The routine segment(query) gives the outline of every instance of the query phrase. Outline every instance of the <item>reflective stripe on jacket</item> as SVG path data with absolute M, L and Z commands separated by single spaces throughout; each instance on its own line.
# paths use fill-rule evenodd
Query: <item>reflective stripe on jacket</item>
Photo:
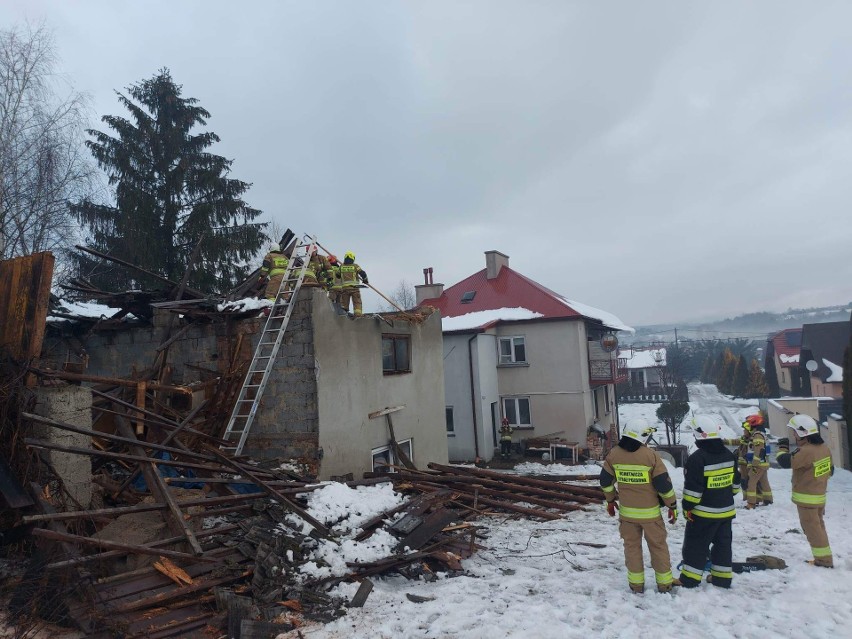
M 802 507 L 818 508 L 825 505 L 828 480 L 833 471 L 833 464 L 829 448 L 825 443 L 815 444 L 802 440 L 798 450 L 793 453 L 791 458 L 792 476 L 792 501 Z

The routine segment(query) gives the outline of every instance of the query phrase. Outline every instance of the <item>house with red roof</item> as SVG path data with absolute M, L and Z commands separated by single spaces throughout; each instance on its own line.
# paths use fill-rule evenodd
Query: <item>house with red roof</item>
M 509 267 L 509 257 L 498 251 L 486 251 L 486 267 L 445 290 L 443 284 L 433 284 L 431 269 L 426 269 L 426 283 L 415 287 L 418 304 L 438 308 L 442 317 L 446 414 L 449 456 L 452 461 L 491 459 L 497 446 L 500 420 L 507 418 L 514 431 L 514 441 L 548 436 L 559 437 L 585 448 L 588 435 L 612 438 L 617 429 L 617 411 L 614 384 L 627 376 L 617 357 L 617 331 L 633 331 L 614 315 L 562 296 Z
M 801 377 L 799 372 L 800 354 L 802 339 L 802 328 L 791 328 L 779 331 L 768 338 L 766 352 L 767 368 L 770 360 L 774 362 L 778 385 L 782 395 L 802 396 L 804 393 L 801 387 Z

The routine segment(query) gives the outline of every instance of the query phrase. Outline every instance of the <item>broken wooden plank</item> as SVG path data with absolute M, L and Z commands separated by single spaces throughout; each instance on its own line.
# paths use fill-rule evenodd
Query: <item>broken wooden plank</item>
M 459 518 L 458 514 L 447 509 L 442 508 L 427 515 L 423 522 L 399 542 L 396 548 L 397 551 L 403 551 L 407 548 L 414 550 L 419 549 L 432 539 L 437 534 L 442 531 L 445 526 Z
M 200 556 L 195 556 L 191 554 L 157 548 L 152 548 L 140 545 L 126 544 L 76 535 L 40 528 L 34 528 L 31 533 L 35 536 L 65 542 L 96 546 L 101 548 L 113 550 L 125 550 L 131 553 L 158 556 L 162 555 L 171 558 L 189 561 L 208 562 L 214 562 L 218 560 Z
M 247 468 L 230 458 L 211 446 L 202 443 L 203 447 L 220 459 L 220 461 L 229 466 L 235 470 L 251 479 L 269 493 L 269 497 L 277 501 L 296 514 L 310 524 L 321 537 L 328 539 L 330 535 L 329 530 L 320 522 L 286 496 L 278 491 Z
M 372 590 L 374 586 L 373 582 L 366 578 L 363 578 L 360 582 L 359 587 L 352 599 L 347 606 L 353 608 L 358 608 L 363 606 Z
M 192 584 L 193 580 L 183 569 L 176 565 L 167 558 L 161 556 L 159 561 L 154 563 L 153 566 L 156 570 L 173 581 L 179 586 Z

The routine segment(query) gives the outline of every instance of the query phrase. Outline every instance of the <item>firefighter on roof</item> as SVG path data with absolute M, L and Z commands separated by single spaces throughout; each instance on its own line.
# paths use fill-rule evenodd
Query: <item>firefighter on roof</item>
M 677 520 L 676 498 L 672 483 L 662 460 L 657 452 L 647 447 L 645 443 L 656 429 L 649 426 L 645 420 L 637 419 L 627 423 L 617 446 L 612 449 L 605 459 L 600 476 L 600 484 L 605 494 L 608 514 L 613 517 L 617 509 L 620 514 L 619 530 L 624 543 L 624 551 L 628 582 L 631 592 L 644 593 L 644 566 L 642 546 L 643 534 L 650 553 L 658 591 L 668 593 L 676 583 L 673 578 L 667 540 L 667 534 L 661 514 L 660 503 L 668 507 L 668 521 L 673 524 Z
M 353 306 L 353 313 L 357 317 L 362 315 L 362 304 L 361 295 L 358 283 L 359 278 L 364 284 L 368 284 L 368 280 L 366 272 L 355 263 L 355 256 L 352 251 L 346 252 L 343 264 L 339 267 L 342 284 L 340 293 L 338 297 L 340 305 L 344 311 L 348 311 L 351 299 Z
M 737 459 L 724 445 L 720 435 L 720 426 L 714 417 L 702 415 L 692 418 L 690 423 L 696 434 L 696 451 L 690 455 L 684 468 L 684 487 L 682 504 L 684 515 L 687 520 L 682 555 L 680 582 L 685 587 L 697 587 L 700 583 L 709 557 L 711 564 L 711 575 L 709 579 L 714 586 L 729 588 L 732 580 L 732 520 L 735 516 L 734 496 L 739 490 L 739 478 L 735 469 Z
M 788 426 L 793 432 L 799 449 L 790 455 L 786 442 L 780 447 L 776 459 L 783 468 L 793 468 L 792 479 L 792 500 L 797 506 L 800 523 L 811 547 L 813 558 L 809 563 L 813 565 L 833 568 L 833 558 L 824 522 L 824 516 L 828 481 L 834 470 L 832 459 L 829 449 L 820 435 L 818 425 L 814 419 L 806 415 L 799 414 L 790 419 Z
M 261 281 L 266 280 L 264 296 L 268 299 L 274 301 L 280 288 L 282 280 L 288 264 L 288 260 L 277 243 L 272 243 L 264 259 L 260 271 L 260 277 Z

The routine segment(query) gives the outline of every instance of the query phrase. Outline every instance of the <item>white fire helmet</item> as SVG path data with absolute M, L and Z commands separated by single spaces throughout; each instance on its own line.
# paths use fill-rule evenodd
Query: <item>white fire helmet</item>
M 651 427 L 645 419 L 638 418 L 627 421 L 621 436 L 627 437 L 635 440 L 643 444 L 645 444 L 651 435 L 658 430 L 654 427 Z
M 271 252 L 279 252 L 280 250 L 280 245 L 277 243 L 272 243 L 269 248 L 270 253 Z
M 700 415 L 692 417 L 687 424 L 696 432 L 696 441 L 702 440 L 721 439 L 720 426 L 717 419 L 707 415 Z
M 819 433 L 819 427 L 816 421 L 810 416 L 802 414 L 796 414 L 788 421 L 788 427 L 794 431 L 799 437 L 807 437 L 807 436 Z

